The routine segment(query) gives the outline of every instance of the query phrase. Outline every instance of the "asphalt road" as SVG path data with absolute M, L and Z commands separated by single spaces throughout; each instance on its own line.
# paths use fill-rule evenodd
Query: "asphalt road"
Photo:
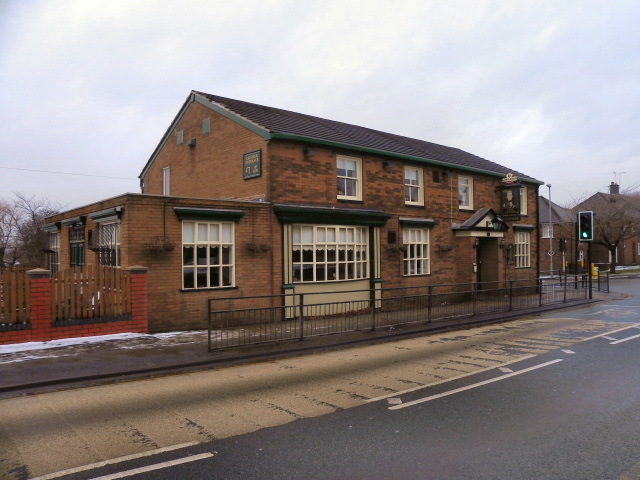
M 574 344 L 571 349 L 556 350 L 511 364 L 508 371 L 493 370 L 436 386 L 374 399 L 363 406 L 198 446 L 153 459 L 153 466 L 161 465 L 162 478 L 208 479 L 419 479 L 536 479 L 630 480 L 640 478 L 640 371 L 637 367 L 640 357 L 640 328 L 632 327 L 609 335 Z M 137 479 L 158 479 L 158 470 L 136 474 Z M 122 465 L 101 471 L 122 471 Z M 177 458 L 186 462 L 173 465 Z M 128 470 L 143 466 L 129 465 Z
M 639 368 L 640 337 L 612 345 L 617 339 L 640 334 L 638 315 L 630 315 L 637 299 L 561 313 L 555 317 L 537 317 L 463 331 L 306 356 L 138 381 L 0 400 L 0 478 L 97 478 L 139 468 L 152 469 L 147 473 L 136 471 L 136 478 L 394 478 L 585 478 L 640 479 Z M 461 388 L 457 393 L 412 403 Z

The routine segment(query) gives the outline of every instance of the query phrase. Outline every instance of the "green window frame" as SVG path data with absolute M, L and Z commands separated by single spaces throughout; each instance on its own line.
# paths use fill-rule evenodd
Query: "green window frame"
M 74 226 L 69 228 L 69 241 L 70 263 L 70 267 L 85 266 L 85 230 L 84 226 Z

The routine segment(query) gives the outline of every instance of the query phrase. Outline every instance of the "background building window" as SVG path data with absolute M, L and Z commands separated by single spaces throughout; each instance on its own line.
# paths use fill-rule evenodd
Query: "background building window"
M 70 262 L 70 267 L 84 266 L 85 262 L 85 231 L 84 226 L 69 227 L 69 240 Z
M 521 268 L 530 267 L 530 240 L 531 236 L 530 232 L 526 231 L 515 231 L 515 268 Z
M 164 167 L 163 170 L 163 187 L 162 194 L 166 196 L 170 196 L 171 172 L 170 167 Z
M 542 238 L 553 238 L 553 225 L 548 223 L 542 225 Z
M 292 229 L 292 265 L 294 282 L 316 282 L 350 280 L 368 278 L 368 227 L 294 225 Z
M 520 214 L 523 215 L 527 215 L 527 187 L 523 185 L 520 189 Z
M 235 285 L 234 256 L 234 224 L 230 222 L 183 222 L 183 258 L 182 262 L 183 268 L 183 289 L 221 288 Z
M 59 244 L 60 237 L 59 232 L 52 232 L 48 233 L 47 246 L 47 267 L 50 272 L 53 273 L 60 271 L 60 242 Z
M 417 275 L 424 275 L 430 273 L 429 243 L 429 229 L 425 228 L 403 228 L 403 244 L 408 248 L 404 253 L 404 270 L 403 274 L 406 276 Z
M 423 173 L 421 168 L 405 167 L 405 203 L 411 205 L 424 205 L 423 182 Z
M 462 209 L 473 209 L 473 181 L 472 177 L 458 176 L 458 184 L 459 206 Z
M 337 159 L 337 197 L 340 199 L 357 200 L 361 200 L 361 185 L 362 181 L 361 162 L 361 158 L 339 156 Z
M 97 243 L 98 247 L 97 251 L 98 255 L 98 264 L 102 266 L 120 267 L 120 223 L 113 223 L 101 223 L 96 227 Z

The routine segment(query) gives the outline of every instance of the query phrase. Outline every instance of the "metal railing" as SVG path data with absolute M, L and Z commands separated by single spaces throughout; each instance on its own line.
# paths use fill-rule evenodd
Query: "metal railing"
M 589 294 L 588 275 L 566 275 L 527 280 L 432 286 L 346 291 L 332 294 L 334 298 L 331 302 L 319 301 L 327 292 L 237 298 L 231 297 L 208 300 L 208 334 L 209 350 L 271 342 L 280 342 L 338 333 L 365 331 L 411 324 L 426 323 L 537 308 L 545 305 L 562 304 L 587 299 Z M 608 277 L 605 285 L 608 292 Z

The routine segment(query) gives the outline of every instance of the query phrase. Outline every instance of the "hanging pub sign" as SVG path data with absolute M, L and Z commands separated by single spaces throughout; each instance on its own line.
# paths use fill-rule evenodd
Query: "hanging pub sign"
M 514 188 L 501 189 L 501 214 L 506 215 L 520 215 L 520 188 Z
M 516 221 L 520 219 L 521 210 L 520 199 L 521 201 L 520 190 L 521 186 L 517 177 L 510 173 L 502 179 L 503 186 L 499 187 L 500 197 L 500 203 L 501 207 L 500 214 L 505 220 Z
M 261 176 L 261 149 L 253 152 L 247 153 L 243 155 L 243 179 L 255 178 Z

